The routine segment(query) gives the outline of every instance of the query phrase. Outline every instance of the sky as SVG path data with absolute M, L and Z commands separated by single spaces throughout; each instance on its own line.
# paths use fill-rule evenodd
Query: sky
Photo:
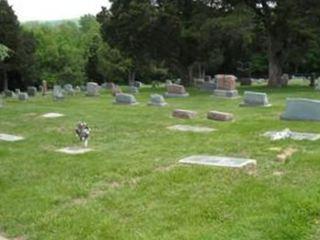
M 95 14 L 99 12 L 102 6 L 108 6 L 110 5 L 108 0 L 8 0 L 9 4 L 14 7 L 13 8 L 16 14 L 21 22 L 39 20 L 51 20 L 70 19 L 77 18 L 86 14 Z

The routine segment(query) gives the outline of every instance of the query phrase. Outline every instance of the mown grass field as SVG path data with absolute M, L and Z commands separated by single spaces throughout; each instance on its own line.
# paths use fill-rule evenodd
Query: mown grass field
M 137 97 L 140 104 L 136 106 L 114 106 L 112 96 L 105 90 L 100 97 L 91 98 L 80 95 L 68 98 L 61 102 L 54 102 L 50 96 L 33 98 L 24 103 L 14 99 L 6 100 L 4 108 L 0 109 L 0 133 L 16 134 L 26 137 L 24 141 L 14 143 L 0 142 L 0 234 L 12 238 L 45 240 L 106 239 L 128 240 L 139 239 L 151 240 L 157 239 L 246 240 L 289 240 L 296 239 L 315 240 L 320 239 L 320 155 L 319 142 L 285 140 L 274 142 L 259 135 L 267 131 L 288 128 L 297 131 L 320 133 L 320 123 L 314 122 L 280 121 L 279 116 L 284 110 L 286 97 L 303 97 L 320 99 L 320 93 L 301 85 L 294 85 L 284 89 L 270 89 L 260 86 L 240 88 L 240 93 L 247 89 L 267 92 L 273 106 L 269 108 L 252 108 L 238 107 L 242 99 L 229 100 L 218 98 L 190 88 L 191 97 L 184 99 L 168 99 L 169 106 L 161 108 L 147 106 L 150 94 L 155 92 L 163 93 L 164 89 L 153 90 L 145 87 Z M 199 154 L 243 157 L 256 159 L 258 164 L 256 175 L 250 175 L 245 172 L 221 168 L 179 165 L 178 160 L 184 157 Z M 58 148 L 80 144 L 72 131 L 79 120 L 87 121 L 93 131 L 89 144 L 95 151 L 77 157 L 54 152 Z M 204 134 L 169 131 L 165 128 L 177 124 L 212 127 L 219 131 Z M 236 120 L 232 122 L 215 122 L 206 119 L 206 112 L 216 110 L 234 113 Z M 181 120 L 170 117 L 171 111 L 176 108 L 195 110 L 200 115 L 194 120 Z M 278 153 L 271 148 L 286 148 L 291 147 L 299 150 L 285 164 L 274 161 Z M 66 117 L 55 119 L 45 119 L 40 116 L 49 112 L 64 113 Z

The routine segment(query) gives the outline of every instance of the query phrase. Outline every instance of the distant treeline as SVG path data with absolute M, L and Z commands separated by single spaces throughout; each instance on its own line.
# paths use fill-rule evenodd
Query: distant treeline
M 0 0 L 0 73 L 1 89 L 8 87 L 12 89 L 40 84 L 42 80 L 47 80 L 51 85 L 69 83 L 79 85 L 88 81 L 103 82 L 110 81 L 121 83 L 137 80 L 148 83 L 154 80 L 163 81 L 168 78 L 181 78 L 185 85 L 191 85 L 194 78 L 201 78 L 218 73 L 232 73 L 240 77 L 269 77 L 269 86 L 282 86 L 287 84 L 280 79 L 283 73 L 292 73 L 318 74 L 320 67 L 320 1 L 311 1 L 292 0 L 288 1 L 246 0 L 224 0 L 220 1 L 196 0 L 177 1 L 173 0 L 113 0 L 110 9 L 103 8 L 97 16 L 86 15 L 81 18 L 68 21 L 36 22 L 19 23 L 13 10 L 5 0 Z

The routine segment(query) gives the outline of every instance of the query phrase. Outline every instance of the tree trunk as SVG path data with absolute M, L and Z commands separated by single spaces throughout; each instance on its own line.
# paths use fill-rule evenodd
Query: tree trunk
M 129 86 L 130 86 L 134 85 L 135 79 L 135 71 L 129 71 L 128 76 L 128 82 Z
M 188 86 L 193 85 L 194 84 L 193 75 L 193 65 L 189 65 L 191 66 L 188 66 L 188 74 L 187 79 L 188 77 Z
M 8 81 L 7 74 L 6 70 L 3 70 L 2 73 L 3 86 L 3 90 L 8 90 Z
M 268 86 L 271 87 L 281 87 L 282 85 L 282 81 L 281 77 L 282 75 L 281 56 L 281 50 L 277 50 L 279 49 L 275 46 L 279 44 L 274 39 L 270 39 L 269 42 L 268 52 L 269 70 L 269 77 Z

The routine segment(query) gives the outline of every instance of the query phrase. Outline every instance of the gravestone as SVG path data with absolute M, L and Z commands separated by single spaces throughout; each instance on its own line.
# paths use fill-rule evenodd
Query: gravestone
M 288 98 L 286 107 L 285 112 L 281 115 L 281 119 L 286 120 L 303 120 L 316 121 L 320 121 L 320 100 L 307 99 L 303 98 Z
M 177 109 L 173 111 L 172 114 L 173 117 L 184 119 L 191 119 L 196 117 L 197 113 L 198 112 L 187 110 Z
M 58 113 L 47 113 L 43 115 L 41 115 L 45 118 L 57 118 L 62 117 L 65 115 Z
M 164 97 L 158 94 L 152 94 L 150 97 L 150 102 L 148 103 L 149 105 L 162 107 L 167 105 L 166 101 L 165 101 Z
M 185 125 L 173 125 L 175 126 L 168 127 L 168 129 L 178 131 L 186 132 L 203 133 L 207 133 L 215 131 L 215 129 L 206 127 L 193 126 Z
M 19 136 L 12 135 L 0 133 L 0 141 L 4 141 L 13 142 L 20 141 L 24 139 L 23 137 Z
M 122 92 L 121 88 L 117 85 L 114 85 L 112 89 L 111 88 L 111 93 L 114 97 L 118 94 L 121 94 Z
M 0 108 L 3 108 L 4 104 L 3 98 L 0 94 Z
M 200 87 L 200 90 L 203 91 L 208 92 L 212 92 L 210 93 L 214 92 L 215 88 L 216 90 L 216 83 L 212 81 L 208 82 L 204 82 Z
M 117 104 L 128 105 L 133 105 L 138 104 L 134 96 L 130 94 L 118 93 L 120 94 L 117 94 L 115 98 L 115 102 L 113 102 Z
M 214 90 L 214 95 L 215 95 L 219 97 L 233 98 L 238 96 L 238 92 L 236 89 L 236 82 L 237 78 L 233 75 L 226 75 L 220 74 L 215 76 L 217 84 L 217 89 Z
M 232 121 L 234 118 L 233 114 L 229 113 L 222 112 L 216 111 L 211 111 L 207 113 L 207 117 L 209 120 L 222 121 Z
M 203 78 L 194 78 L 194 83 L 195 87 L 200 88 L 205 81 Z
M 244 102 L 239 105 L 242 106 L 255 106 L 270 107 L 271 105 L 270 103 L 269 105 L 268 97 L 266 93 L 255 92 L 249 91 L 245 91 L 244 96 Z
M 256 168 L 257 163 L 256 160 L 250 159 L 239 158 L 229 157 L 211 156 L 201 155 L 197 155 L 195 156 L 191 156 L 180 160 L 179 162 L 181 163 L 188 164 L 192 164 L 209 166 L 224 167 L 240 169 L 252 169 Z
M 143 86 L 143 83 L 139 81 L 134 81 L 133 86 L 139 89 L 140 88 Z
M 172 85 L 174 83 L 170 80 L 166 80 L 166 87 L 168 85 Z
M 63 88 L 67 94 L 72 96 L 75 95 L 75 90 L 74 90 L 72 85 L 70 84 L 65 84 Z
M 211 75 L 206 75 L 204 79 L 207 83 L 208 82 L 212 81 L 212 79 Z
M 241 78 L 240 81 L 241 86 L 251 86 L 252 84 L 252 79 L 250 78 Z
M 9 90 L 4 90 L 5 97 L 10 98 L 15 97 L 15 95 L 13 91 Z
M 134 94 L 140 93 L 139 92 L 139 91 L 138 87 L 134 86 L 129 86 L 128 91 L 129 93 Z
M 97 96 L 99 95 L 99 91 L 100 87 L 97 83 L 93 82 L 88 82 L 86 87 L 87 95 L 88 96 Z
M 187 93 L 184 87 L 184 86 L 176 84 L 169 84 L 171 85 L 167 85 L 167 92 L 163 95 L 167 98 L 175 98 L 188 97 L 189 95 L 189 93 Z
M 306 140 L 315 141 L 320 139 L 320 134 L 312 133 L 296 132 L 292 131 L 289 129 L 285 129 L 281 131 L 270 131 L 263 134 L 263 136 L 270 138 L 273 141 L 285 139 L 289 139 L 288 138 L 295 140 Z
M 37 93 L 37 88 L 32 86 L 28 86 L 30 87 L 27 87 L 27 92 L 30 97 L 35 97 Z
M 42 82 L 42 95 L 45 96 L 47 94 L 48 88 L 47 82 L 48 81 L 44 80 Z
M 20 89 L 15 89 L 15 94 L 17 95 L 21 92 Z
M 67 154 L 71 155 L 75 155 L 84 154 L 92 151 L 93 150 L 89 148 L 75 147 L 68 147 L 64 148 L 56 150 L 58 152 Z
M 18 96 L 18 99 L 21 101 L 27 101 L 29 98 L 28 93 L 21 92 Z
M 64 94 L 62 89 L 60 85 L 55 85 L 53 89 L 53 96 L 54 100 L 63 100 L 64 98 Z

